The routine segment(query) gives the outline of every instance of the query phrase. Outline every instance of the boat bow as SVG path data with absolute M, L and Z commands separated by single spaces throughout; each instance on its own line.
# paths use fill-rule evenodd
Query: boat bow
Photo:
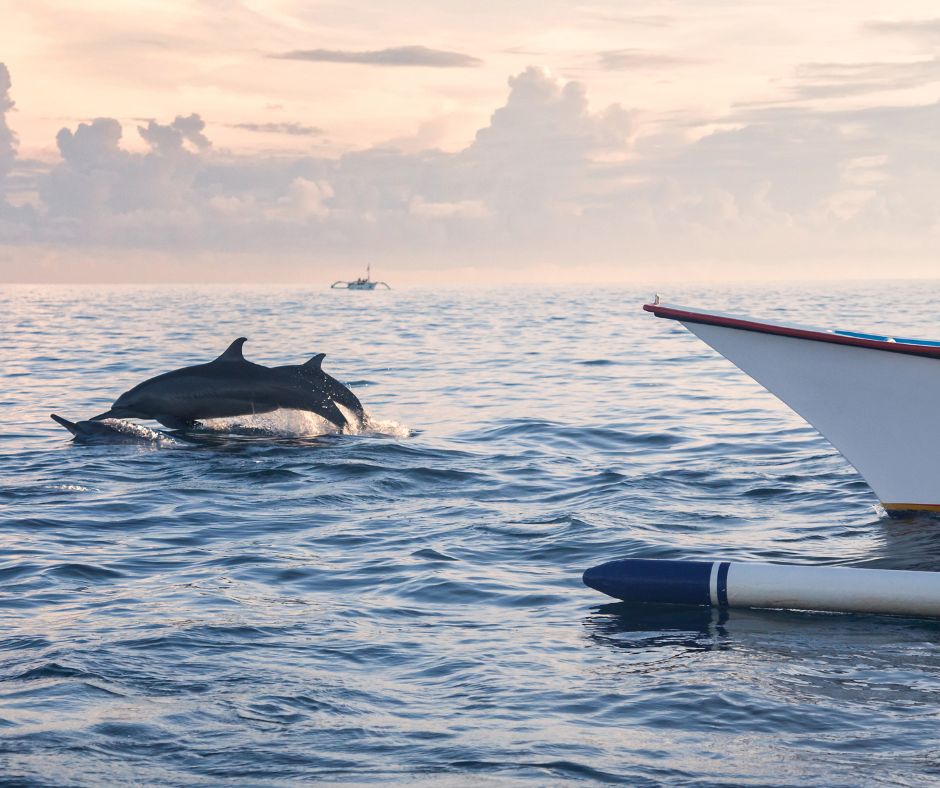
M 936 405 L 940 390 L 940 342 L 851 331 L 829 330 L 661 303 L 658 299 L 642 308 L 658 317 L 676 320 L 803 417 L 832 444 L 864 477 L 888 511 L 911 510 L 940 510 L 940 421 Z

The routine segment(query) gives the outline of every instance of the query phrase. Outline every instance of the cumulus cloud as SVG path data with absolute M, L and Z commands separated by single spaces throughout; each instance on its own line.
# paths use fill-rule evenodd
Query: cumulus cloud
M 329 182 L 321 180 L 316 181 L 301 177 L 296 177 L 291 182 L 288 188 L 286 196 L 280 200 L 278 207 L 282 210 L 273 212 L 274 217 L 278 216 L 295 221 L 303 221 L 311 219 L 322 219 L 328 217 L 330 212 L 328 202 L 334 195 L 333 189 Z
M 36 236 L 45 241 L 182 248 L 297 248 L 372 249 L 456 243 L 469 250 L 479 243 L 512 243 L 554 234 L 558 216 L 578 215 L 585 194 L 597 189 L 596 159 L 628 145 L 636 127 L 634 114 L 616 105 L 592 112 L 583 84 L 563 81 L 532 67 L 509 80 L 509 97 L 466 149 L 452 154 L 433 149 L 406 153 L 384 148 L 355 152 L 334 159 L 313 157 L 244 159 L 213 153 L 197 113 L 164 124 L 154 120 L 136 129 L 150 151 L 135 154 L 122 147 L 122 125 L 105 117 L 61 131 L 57 138 L 62 160 L 40 179 L 39 190 L 45 220 L 37 223 Z
M 194 113 L 185 117 L 177 116 L 171 124 L 162 125 L 153 120 L 149 121 L 146 127 L 137 126 L 140 135 L 151 147 L 156 152 L 168 154 L 182 150 L 184 142 L 188 142 L 196 148 L 202 150 L 208 148 L 211 144 L 207 137 L 202 133 L 205 127 L 205 123 L 198 114 Z
M 19 242 L 28 242 L 35 237 L 32 206 L 23 202 L 24 193 L 30 190 L 24 185 L 31 182 L 33 163 L 17 159 L 17 136 L 10 127 L 8 115 L 14 111 L 15 104 L 11 96 L 12 81 L 6 65 L 0 62 L 0 246 L 4 241 Z
M 101 118 L 62 130 L 57 138 L 61 159 L 47 170 L 31 172 L 37 192 L 35 215 L 19 217 L 16 227 L 0 222 L 0 239 L 7 245 L 38 243 L 74 252 L 78 248 L 227 256 L 255 253 L 275 268 L 282 260 L 380 255 L 407 265 L 429 260 L 472 264 L 484 259 L 500 265 L 516 259 L 575 264 L 585 259 L 631 266 L 631 261 L 742 260 L 767 266 L 790 259 L 853 257 L 875 260 L 900 249 L 931 258 L 940 232 L 940 104 L 822 112 L 805 106 L 742 111 L 712 119 L 687 137 L 684 127 L 667 138 L 646 128 L 642 114 L 617 105 L 592 107 L 585 86 L 531 67 L 509 79 L 508 97 L 462 151 L 374 148 L 336 156 L 238 156 L 212 148 L 198 113 L 137 126 L 146 151 L 127 150 L 118 120 Z M 26 164 L 12 159 L 16 172 Z
M 180 116 L 167 125 L 153 121 L 137 128 L 139 135 L 150 147 L 150 153 L 132 154 L 121 147 L 123 128 L 116 119 L 99 117 L 90 123 L 82 123 L 73 131 L 64 127 L 56 137 L 62 160 L 40 182 L 39 191 L 48 219 L 46 230 L 58 239 L 95 240 L 111 238 L 119 242 L 144 226 L 171 226 L 188 235 L 198 226 L 200 213 L 210 196 L 197 193 L 195 182 L 205 165 L 198 154 L 208 150 L 210 143 L 203 133 L 205 124 L 198 115 Z M 195 153 L 184 146 L 187 141 L 195 148 Z M 149 242 L 159 239 L 158 233 Z
M 482 199 L 497 212 L 514 222 L 527 224 L 529 232 L 538 232 L 535 215 L 568 212 L 596 186 L 594 159 L 607 152 L 623 153 L 637 125 L 635 115 L 616 104 L 598 112 L 590 112 L 584 84 L 574 81 L 563 83 L 537 68 L 531 67 L 509 80 L 510 91 L 506 104 L 494 112 L 488 126 L 478 131 L 473 142 L 458 158 L 472 187 L 465 198 Z
M 253 132 L 269 134 L 279 134 L 295 136 L 317 136 L 323 134 L 323 130 L 318 127 L 292 122 L 278 122 L 256 123 L 243 122 L 245 123 L 228 124 L 228 127 Z
M 430 49 L 419 45 L 413 45 L 369 51 L 330 50 L 326 49 L 298 50 L 272 55 L 271 58 L 298 60 L 313 62 L 325 62 L 391 66 L 458 67 L 472 67 L 483 63 L 480 59 L 462 53 Z
M 532 145 L 552 150 L 552 158 L 583 158 L 589 150 L 611 146 L 623 146 L 634 129 L 634 116 L 615 103 L 598 114 L 589 111 L 585 84 L 575 81 L 563 83 L 540 69 L 531 66 L 522 73 L 508 80 L 510 91 L 506 104 L 495 111 L 491 117 L 489 126 L 477 132 L 471 151 L 486 151 L 494 155 L 507 151 L 513 156 L 532 156 Z
M 10 201 L 17 188 L 16 184 L 15 167 L 23 165 L 17 162 L 17 139 L 8 122 L 8 114 L 12 113 L 15 105 L 10 94 L 12 85 L 9 72 L 4 63 L 0 63 L 0 243 L 6 238 L 17 240 L 28 239 L 30 235 L 30 229 L 28 223 L 30 208 L 15 208 Z
M 106 118 L 98 118 L 89 123 L 80 123 L 74 132 L 66 128 L 60 130 L 56 138 L 58 147 L 63 161 L 79 170 L 92 170 L 103 167 L 126 156 L 119 145 L 122 134 L 121 124 L 116 119 Z
M 0 183 L 3 178 L 12 168 L 16 154 L 16 138 L 7 121 L 6 115 L 13 110 L 15 104 L 10 96 L 10 92 L 12 84 L 9 72 L 5 64 L 0 63 Z

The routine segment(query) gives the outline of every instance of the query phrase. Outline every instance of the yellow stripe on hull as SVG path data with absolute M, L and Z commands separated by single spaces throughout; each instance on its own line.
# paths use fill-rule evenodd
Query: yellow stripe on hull
M 883 501 L 882 505 L 885 510 L 890 512 L 897 511 L 917 511 L 936 512 L 940 513 L 940 504 L 925 504 L 903 503 L 884 503 Z

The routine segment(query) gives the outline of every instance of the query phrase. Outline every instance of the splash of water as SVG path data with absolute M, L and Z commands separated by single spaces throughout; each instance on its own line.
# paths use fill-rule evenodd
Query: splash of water
M 201 424 L 206 429 L 214 432 L 227 433 L 250 431 L 280 437 L 298 438 L 337 433 L 337 428 L 329 422 L 310 412 L 297 410 L 281 409 L 268 413 L 255 415 L 201 420 Z
M 378 419 L 367 413 L 362 424 L 348 411 L 340 406 L 347 419 L 347 426 L 341 430 L 330 422 L 310 412 L 290 409 L 280 409 L 269 413 L 247 416 L 203 420 L 202 424 L 208 430 L 221 433 L 243 432 L 248 431 L 276 437 L 293 438 L 302 438 L 333 434 L 341 434 L 379 437 L 408 438 L 411 434 L 410 428 L 396 421 Z
M 414 434 L 407 426 L 397 421 L 381 419 L 374 417 L 366 412 L 364 421 L 360 426 L 348 428 L 349 434 L 361 435 L 375 437 L 390 437 L 398 439 L 410 438 Z
M 174 445 L 180 443 L 171 436 L 164 433 L 133 422 L 127 421 L 120 419 L 108 418 L 110 419 L 103 419 L 101 423 L 105 424 L 116 432 L 137 440 L 142 442 L 149 441 L 155 444 L 169 444 Z

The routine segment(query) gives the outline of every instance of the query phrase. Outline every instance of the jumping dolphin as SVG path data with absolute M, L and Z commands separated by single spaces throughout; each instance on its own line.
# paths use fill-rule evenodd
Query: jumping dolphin
M 109 418 L 128 418 L 153 419 L 171 429 L 190 429 L 200 419 L 231 417 L 266 413 L 282 408 L 305 410 L 318 414 L 341 429 L 346 425 L 346 419 L 324 392 L 297 385 L 290 375 L 247 361 L 243 355 L 243 345 L 247 340 L 242 337 L 234 341 L 225 352 L 212 362 L 178 369 L 147 380 L 121 395 L 108 411 L 93 417 L 93 421 Z
M 287 375 L 316 391 L 323 391 L 330 400 L 343 406 L 352 412 L 361 424 L 365 419 L 364 409 L 360 401 L 352 391 L 338 380 L 322 370 L 322 364 L 325 354 L 320 352 L 303 364 L 274 367 L 274 371 Z
M 140 426 L 127 423 L 113 425 L 100 421 L 89 420 L 76 422 L 72 422 L 55 414 L 51 414 L 51 418 L 71 433 L 76 442 L 137 443 L 152 443 L 164 437 L 163 433 L 158 433 Z

